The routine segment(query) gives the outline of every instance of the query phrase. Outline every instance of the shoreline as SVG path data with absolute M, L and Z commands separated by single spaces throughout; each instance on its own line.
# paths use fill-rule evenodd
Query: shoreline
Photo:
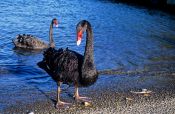
M 27 113 L 32 112 L 35 114 L 53 114 L 57 113 L 68 114 L 111 114 L 117 113 L 128 114 L 137 114 L 141 113 L 145 114 L 150 113 L 157 113 L 161 114 L 166 113 L 175 113 L 174 107 L 175 107 L 175 77 L 174 68 L 175 68 L 173 64 L 165 64 L 165 66 L 161 64 L 162 68 L 166 68 L 170 70 L 166 72 L 161 72 L 158 66 L 153 65 L 149 66 L 151 70 L 156 70 L 151 73 L 148 72 L 140 75 L 132 76 L 113 76 L 109 77 L 101 76 L 97 82 L 93 85 L 89 87 L 85 88 L 80 88 L 80 95 L 85 96 L 92 98 L 91 106 L 85 106 L 81 103 L 74 101 L 73 97 L 74 87 L 69 88 L 66 92 L 62 92 L 61 97 L 62 100 L 73 104 L 67 109 L 55 109 L 56 97 L 56 90 L 51 90 L 47 92 L 43 92 L 38 89 L 31 89 L 33 94 L 32 96 L 25 96 L 29 94 L 27 88 L 22 89 L 26 94 L 20 96 L 25 98 L 27 101 L 21 102 L 17 102 L 4 108 L 1 113 Z M 139 91 L 142 89 L 146 89 L 152 91 L 152 93 L 148 95 L 139 94 L 135 94 L 130 91 Z M 159 70 L 156 72 L 157 67 Z M 56 83 L 55 86 L 56 88 Z
M 86 107 L 80 103 L 73 103 L 71 107 L 66 109 L 61 109 L 59 110 L 54 108 L 53 102 L 44 99 L 40 101 L 37 101 L 31 104 L 18 104 L 18 105 L 7 108 L 3 113 L 25 113 L 34 112 L 34 114 L 52 114 L 56 113 L 69 114 L 102 114 L 100 113 L 107 114 L 121 113 L 124 114 L 137 114 L 141 113 L 145 114 L 150 113 L 160 113 L 158 114 L 168 113 L 170 114 L 175 112 L 174 108 L 175 106 L 175 93 L 172 91 L 169 92 L 165 90 L 160 91 L 162 92 L 154 91 L 150 96 L 146 96 L 128 93 L 121 93 L 109 91 L 107 92 L 95 94 L 93 98 L 92 106 L 88 107 Z M 104 96 L 99 98 L 98 95 Z M 132 99 L 133 100 L 128 100 L 128 99 Z

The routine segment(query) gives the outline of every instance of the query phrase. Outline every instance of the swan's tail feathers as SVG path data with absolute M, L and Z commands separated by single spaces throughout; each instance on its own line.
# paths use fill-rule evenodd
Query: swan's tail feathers
M 145 70 L 131 70 L 127 71 L 122 69 L 105 69 L 107 70 L 102 70 L 98 71 L 98 74 L 101 75 L 134 75 L 141 74 L 145 72 Z

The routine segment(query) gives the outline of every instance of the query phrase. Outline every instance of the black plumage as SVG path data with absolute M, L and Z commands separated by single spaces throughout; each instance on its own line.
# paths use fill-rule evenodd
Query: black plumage
M 39 62 L 38 65 L 43 69 L 57 82 L 59 81 L 64 83 L 65 84 L 73 84 L 77 83 L 79 87 L 80 86 L 88 86 L 93 84 L 97 79 L 97 75 L 96 74 L 93 78 L 89 77 L 90 78 L 86 77 L 87 78 L 83 79 L 81 71 L 84 57 L 80 54 L 74 51 L 68 49 L 68 48 L 64 50 L 62 48 L 58 50 L 57 50 L 54 48 L 48 48 L 44 53 L 44 57 L 43 61 Z
M 46 43 L 40 39 L 34 36 L 27 34 L 21 34 L 20 36 L 20 34 L 16 36 L 16 38 L 12 40 L 12 41 L 15 46 L 15 47 L 24 49 L 37 50 L 47 49 L 49 47 L 55 47 L 55 44 L 53 38 L 53 26 L 57 26 L 56 27 L 58 26 L 58 22 L 56 18 L 55 18 L 53 19 L 52 20 L 50 25 L 49 34 L 49 44 Z
M 86 31 L 87 35 L 86 36 L 86 44 L 84 56 L 74 51 L 68 49 L 68 48 L 64 50 L 62 49 L 57 50 L 54 48 L 48 48 L 44 53 L 44 57 L 42 61 L 38 63 L 39 67 L 45 70 L 58 84 L 58 88 L 57 103 L 56 107 L 62 106 L 66 104 L 67 103 L 61 102 L 59 96 L 61 83 L 70 84 L 74 84 L 75 86 L 75 99 L 79 100 L 79 99 L 83 100 L 87 99 L 84 97 L 80 97 L 78 91 L 78 87 L 83 86 L 87 86 L 91 85 L 95 83 L 98 77 L 98 74 L 94 64 L 93 53 L 93 34 L 91 26 L 89 22 L 85 20 L 78 22 L 76 29 L 77 31 L 77 44 L 78 46 L 81 42 L 83 32 Z

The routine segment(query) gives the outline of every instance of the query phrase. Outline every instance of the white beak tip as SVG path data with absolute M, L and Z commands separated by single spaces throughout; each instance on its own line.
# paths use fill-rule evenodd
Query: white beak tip
M 58 27 L 58 24 L 55 26 Z
M 78 40 L 77 42 L 77 46 L 79 46 L 81 44 L 81 40 Z

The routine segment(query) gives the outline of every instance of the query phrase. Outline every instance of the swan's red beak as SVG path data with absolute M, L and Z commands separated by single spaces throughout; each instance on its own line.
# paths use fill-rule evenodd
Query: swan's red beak
M 56 20 L 54 20 L 54 26 L 57 27 L 58 27 L 58 21 Z
M 80 30 L 77 34 L 77 45 L 78 47 L 81 43 L 82 38 L 83 34 L 82 30 L 81 32 Z

